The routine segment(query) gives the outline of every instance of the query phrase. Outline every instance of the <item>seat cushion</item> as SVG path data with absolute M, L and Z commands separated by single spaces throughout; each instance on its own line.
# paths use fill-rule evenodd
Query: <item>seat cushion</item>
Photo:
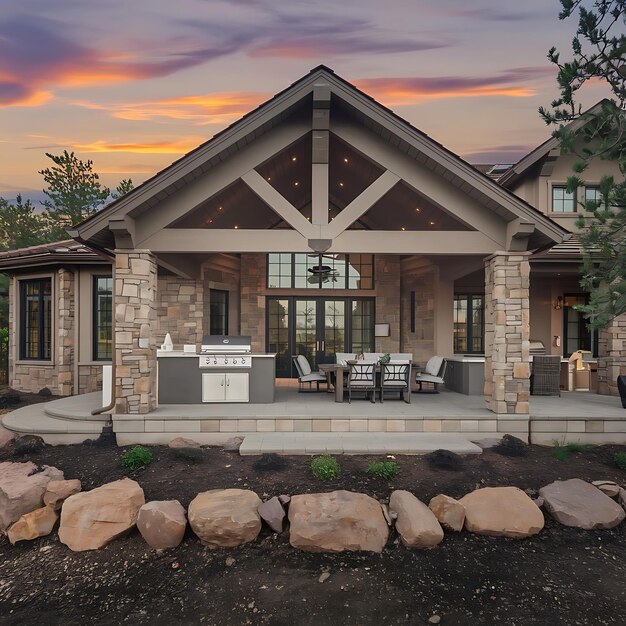
M 301 370 L 304 377 L 305 376 L 311 374 L 312 370 L 307 359 L 304 355 L 298 355 L 297 359 Z
M 323 381 L 327 381 L 326 376 L 318 372 L 314 372 L 303 376 L 300 379 L 301 382 L 308 382 Z
M 424 373 L 434 376 L 438 375 L 444 360 L 442 356 L 432 356 L 428 361 L 425 368 Z
M 421 373 L 416 376 L 416 382 L 428 382 L 433 383 L 444 384 L 444 379 L 440 377 L 431 375 L 425 373 Z

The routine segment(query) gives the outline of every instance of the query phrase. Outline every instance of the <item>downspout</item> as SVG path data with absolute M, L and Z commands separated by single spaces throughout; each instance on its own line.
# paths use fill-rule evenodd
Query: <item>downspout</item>
M 73 394 L 76 395 L 80 394 L 79 375 L 79 362 L 80 348 L 79 344 L 80 338 L 80 281 L 81 275 L 79 266 L 74 266 L 74 347 L 73 370 L 73 377 L 74 381 L 73 388 Z
M 112 321 L 111 354 L 111 400 L 108 405 L 91 411 L 91 415 L 97 415 L 111 412 L 115 406 L 116 399 L 115 395 L 116 387 L 115 383 L 116 377 L 116 351 L 115 332 L 116 288 L 116 261 L 114 257 L 112 265 Z

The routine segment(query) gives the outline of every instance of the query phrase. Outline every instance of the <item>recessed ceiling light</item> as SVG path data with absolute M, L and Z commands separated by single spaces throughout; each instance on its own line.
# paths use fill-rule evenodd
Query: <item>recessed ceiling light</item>
M 402 229 L 400 230 L 405 231 L 406 230 L 404 226 L 400 228 Z
M 416 212 L 420 212 L 420 208 L 418 207 L 415 208 Z
M 267 180 L 268 182 L 271 181 L 271 177 L 268 177 Z
M 435 222 L 431 220 L 429 223 L 431 225 L 435 225 Z
M 218 206 L 218 211 L 222 211 L 223 209 L 223 208 L 221 205 L 219 208 Z
M 239 228 L 237 224 L 236 226 L 235 224 L 234 229 L 238 229 Z
M 346 162 L 346 164 L 349 163 L 349 159 L 346 157 L 345 156 L 343 160 L 345 164 Z
M 296 180 L 294 183 L 294 187 L 295 186 L 297 187 L 299 184 L 298 180 L 297 182 Z
M 292 156 L 292 162 L 296 162 L 297 161 L 297 157 L 296 156 Z
M 339 182 L 339 186 L 342 187 L 344 187 L 344 183 L 343 182 Z

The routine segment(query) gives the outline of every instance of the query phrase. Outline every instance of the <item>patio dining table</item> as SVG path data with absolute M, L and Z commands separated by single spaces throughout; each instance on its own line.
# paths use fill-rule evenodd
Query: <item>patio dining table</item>
M 344 393 L 344 380 L 345 382 L 344 373 L 349 372 L 349 366 L 335 363 L 329 363 L 325 364 L 320 364 L 318 367 L 319 371 L 325 374 L 327 378 L 329 389 L 331 384 L 332 375 L 334 372 L 335 402 L 343 403 Z

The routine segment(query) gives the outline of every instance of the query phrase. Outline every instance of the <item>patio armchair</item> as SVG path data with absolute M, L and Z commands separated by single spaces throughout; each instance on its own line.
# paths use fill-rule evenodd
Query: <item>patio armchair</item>
M 561 357 L 557 355 L 533 355 L 532 370 L 530 380 L 530 391 L 531 395 L 542 395 L 546 396 L 555 395 L 560 396 L 560 381 Z
M 294 365 L 298 374 L 299 392 L 304 392 L 304 384 L 308 382 L 309 388 L 308 392 L 312 392 L 312 384 L 316 382 L 316 392 L 320 392 L 320 383 L 326 383 L 328 386 L 328 380 L 326 375 L 318 371 L 317 372 L 313 372 L 307 358 L 304 355 L 292 356 L 292 358 Z
M 384 402 L 385 391 L 399 392 L 400 398 L 406 402 L 411 404 L 411 362 L 393 362 L 381 365 L 380 393 L 381 403 Z
M 419 388 L 418 392 L 423 393 L 439 393 L 438 386 L 446 381 L 444 379 L 447 366 L 447 362 L 442 356 L 433 356 L 428 361 L 423 371 L 417 373 L 415 380 Z M 433 385 L 433 390 L 427 392 L 422 389 L 423 383 L 429 383 Z
M 351 403 L 352 395 L 352 391 L 364 391 L 367 398 L 371 391 L 371 402 L 375 404 L 376 386 L 376 366 L 374 362 L 359 361 L 358 363 L 350 363 L 347 385 L 348 391 L 348 402 Z

